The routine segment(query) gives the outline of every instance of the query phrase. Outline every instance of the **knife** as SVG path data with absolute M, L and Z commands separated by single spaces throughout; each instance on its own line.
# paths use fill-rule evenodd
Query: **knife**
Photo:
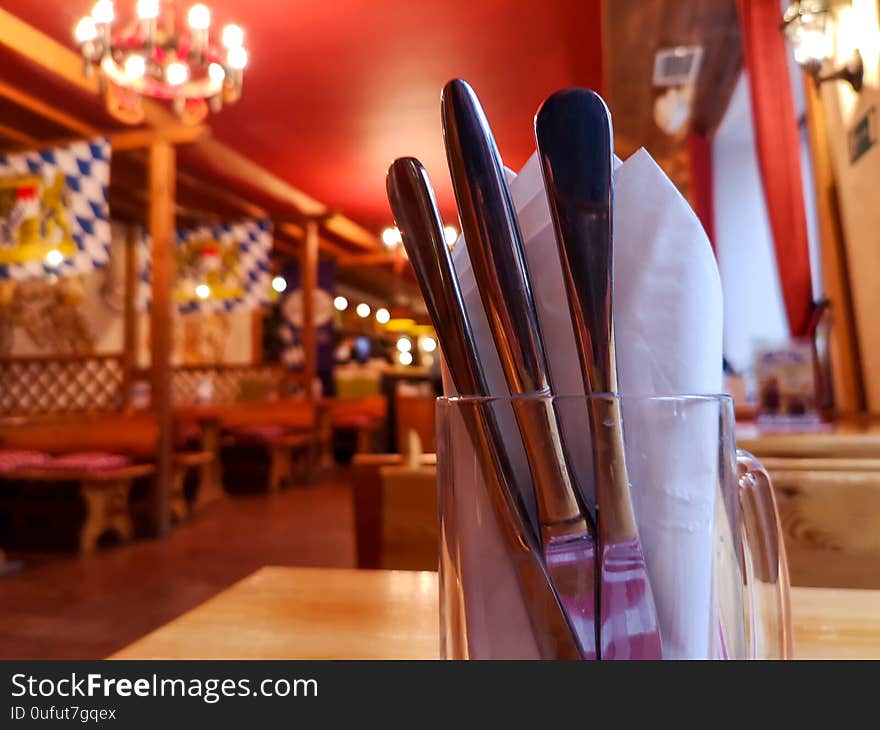
M 589 394 L 588 403 L 592 439 L 599 547 L 599 610 L 600 652 L 602 659 L 621 658 L 661 659 L 661 643 L 657 615 L 635 519 L 625 465 L 622 421 L 617 391 L 612 305 L 613 290 L 612 177 L 613 140 L 610 115 L 602 98 L 591 90 L 574 88 L 555 93 L 542 104 L 535 119 L 535 135 L 555 231 L 583 377 Z
M 448 371 L 458 393 L 463 396 L 489 396 L 488 387 L 449 251 L 445 242 L 442 223 L 427 174 L 420 162 L 412 158 L 401 158 L 392 164 L 387 177 L 387 191 L 392 210 L 438 337 Z M 484 408 L 477 403 L 474 408 L 463 406 L 461 412 L 477 452 L 488 455 L 492 467 L 484 469 L 492 504 L 508 550 L 515 566 L 521 591 L 541 657 L 548 659 L 581 659 L 581 652 L 569 626 L 566 614 L 550 581 L 537 539 L 529 521 L 491 404 Z
M 491 130 L 475 93 L 467 83 L 457 78 L 445 85 L 441 99 L 444 141 L 462 228 L 478 289 L 513 400 L 513 408 L 526 451 L 538 506 L 543 556 L 552 581 L 561 600 L 585 658 L 597 657 L 594 527 L 588 512 L 581 504 L 567 463 L 553 405 L 551 386 L 524 255 L 521 235 L 500 158 Z

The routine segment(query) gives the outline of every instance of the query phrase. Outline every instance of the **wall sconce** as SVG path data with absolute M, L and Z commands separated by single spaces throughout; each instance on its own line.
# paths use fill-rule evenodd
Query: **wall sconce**
M 833 59 L 835 44 L 835 21 L 827 0 L 795 0 L 786 10 L 783 17 L 782 29 L 792 45 L 795 60 L 812 76 L 817 86 L 827 81 L 842 80 L 847 81 L 857 93 L 861 90 L 863 78 L 863 65 L 861 56 L 856 49 L 852 58 L 843 67 L 825 74 L 821 72 L 826 63 Z

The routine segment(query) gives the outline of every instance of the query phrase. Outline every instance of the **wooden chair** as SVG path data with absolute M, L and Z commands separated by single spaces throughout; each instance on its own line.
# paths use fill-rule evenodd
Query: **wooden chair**
M 349 477 L 352 484 L 355 516 L 356 558 L 358 568 L 369 569 L 378 569 L 381 564 L 383 505 L 382 485 L 380 470 L 384 467 L 404 466 L 404 457 L 399 454 L 358 454 L 353 458 L 349 471 Z M 422 454 L 420 464 L 424 467 L 436 466 L 436 454 Z
M 436 469 L 432 466 L 382 466 L 379 470 L 382 508 L 380 524 L 379 567 L 383 569 L 416 570 L 438 570 L 439 523 L 436 484 Z
M 404 453 L 407 447 L 408 432 L 413 431 L 417 433 L 425 451 L 435 452 L 435 426 L 436 398 L 432 396 L 407 396 L 397 395 L 395 408 L 397 448 L 399 452 Z

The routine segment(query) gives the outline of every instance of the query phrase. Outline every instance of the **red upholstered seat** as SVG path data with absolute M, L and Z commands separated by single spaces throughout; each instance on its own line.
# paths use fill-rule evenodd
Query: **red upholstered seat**
M 36 467 L 41 466 L 52 458 L 48 454 L 33 450 L 4 450 L 0 452 L 0 473 L 8 472 L 16 469 Z
M 353 429 L 370 428 L 373 424 L 373 419 L 367 415 L 360 415 L 356 416 L 350 416 L 332 419 L 334 428 L 343 429 Z
M 132 460 L 128 457 L 123 455 L 100 452 L 77 452 L 53 458 L 39 465 L 42 469 L 99 470 L 105 470 L 123 468 L 132 464 Z
M 263 426 L 244 426 L 231 429 L 227 432 L 237 438 L 257 440 L 267 440 L 283 436 L 290 431 L 285 426 L 271 425 L 265 425 Z

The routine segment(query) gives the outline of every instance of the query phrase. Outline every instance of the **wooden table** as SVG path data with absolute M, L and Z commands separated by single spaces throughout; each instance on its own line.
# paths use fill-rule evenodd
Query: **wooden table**
M 437 575 L 430 572 L 384 571 L 265 567 L 199 606 L 115 654 L 113 659 L 431 659 L 439 657 Z M 880 658 L 880 591 L 795 588 L 792 596 L 795 630 L 795 655 L 799 658 Z
M 880 424 L 869 421 L 851 421 L 843 420 L 832 424 L 823 424 L 816 432 L 785 432 L 759 429 L 754 423 L 742 423 L 737 425 L 737 446 L 760 457 L 811 458 L 880 458 Z

